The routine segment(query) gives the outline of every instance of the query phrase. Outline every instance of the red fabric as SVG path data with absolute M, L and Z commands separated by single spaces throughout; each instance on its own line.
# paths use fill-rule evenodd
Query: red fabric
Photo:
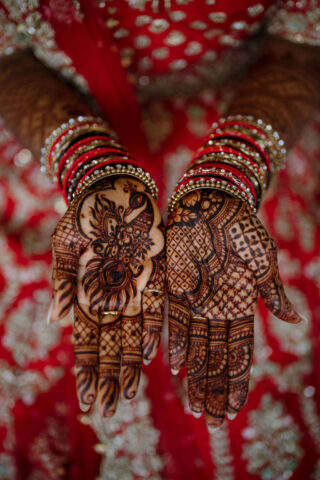
M 262 214 L 269 231 L 276 239 L 282 259 L 281 272 L 286 283 L 311 319 L 311 330 L 297 342 L 275 325 L 262 304 L 258 307 L 259 328 L 256 332 L 257 349 L 255 363 L 259 373 L 253 374 L 252 392 L 244 409 L 232 422 L 227 421 L 221 437 L 209 435 L 203 419 L 194 419 L 186 409 L 185 371 L 175 378 L 170 374 L 164 350 L 160 351 L 157 357 L 144 371 L 148 379 L 147 393 L 151 404 L 151 423 L 160 433 L 156 451 L 163 458 L 162 478 L 173 480 L 225 478 L 239 479 L 279 478 L 287 470 L 293 480 L 302 480 L 314 477 L 320 456 L 317 433 L 313 427 L 318 425 L 320 396 L 318 365 L 320 358 L 319 339 L 319 281 L 317 277 L 320 237 L 318 214 L 320 191 L 315 179 L 319 172 L 320 146 L 313 135 L 312 140 L 298 145 L 293 153 L 287 170 L 281 172 L 276 191 L 265 202 Z M 17 167 L 20 147 L 0 124 L 1 189 L 0 290 L 3 306 L 1 325 L 0 368 L 1 372 L 0 451 L 5 455 L 7 478 L 20 480 L 43 479 L 93 480 L 111 457 L 121 426 L 109 436 L 109 456 L 99 457 L 92 448 L 99 440 L 96 428 L 80 424 L 73 372 L 73 356 L 69 329 L 64 329 L 55 340 L 39 338 L 35 313 L 41 301 L 47 306 L 50 295 L 50 236 L 58 217 L 54 209 L 54 189 L 39 176 L 37 164 L 32 162 Z M 151 100 L 144 105 L 144 113 L 155 132 L 164 138 L 151 152 L 141 131 L 141 113 L 132 87 L 120 64 L 118 51 L 133 43 L 140 34 L 149 32 L 149 26 L 136 27 L 135 18 L 142 13 L 158 18 L 168 15 L 161 0 L 159 13 L 155 14 L 147 1 L 145 11 L 131 10 L 127 2 L 106 2 L 106 6 L 99 10 L 94 2 L 80 1 L 85 16 L 82 22 L 77 20 L 68 2 L 57 3 L 47 0 L 40 3 L 40 13 L 54 27 L 56 43 L 71 59 L 77 71 L 85 77 L 94 97 L 133 155 L 146 166 L 162 188 L 162 204 L 171 192 L 171 183 L 181 175 L 196 149 L 202 144 L 225 102 L 224 93 L 209 96 L 206 90 L 188 99 Z M 180 28 L 186 36 L 201 43 L 203 49 L 223 54 L 225 49 L 215 37 L 205 41 L 200 31 L 188 27 L 190 21 L 207 19 L 209 12 L 227 12 L 227 23 L 214 26 L 226 31 L 233 21 L 245 20 L 252 24 L 263 20 L 265 12 L 249 19 L 246 8 L 255 4 L 246 0 L 224 2 L 217 0 L 214 7 L 202 2 L 190 2 L 178 8 L 188 16 Z M 128 37 L 114 41 L 104 24 L 108 11 L 118 3 L 117 20 L 131 32 Z M 183 44 L 170 49 L 170 58 L 155 60 L 150 75 L 165 74 L 173 60 L 186 58 Z M 139 60 L 157 46 L 162 46 L 167 32 L 153 35 L 150 47 L 136 51 L 130 73 L 138 68 Z M 14 337 L 22 322 L 26 338 Z M 129 452 L 117 451 L 115 465 Z M 320 134 L 320 122 L 315 120 L 312 129 Z M 165 132 L 161 131 L 163 115 L 167 122 Z M 134 479 L 147 478 L 135 470 Z M 258 461 L 266 451 L 267 455 L 262 466 Z M 195 65 L 199 59 L 196 54 L 189 62 Z M 254 449 L 260 442 L 262 449 L 258 454 Z M 246 38 L 247 33 L 240 32 L 237 38 Z M 261 2 L 266 8 L 274 2 Z M 313 143 L 313 151 L 305 148 Z

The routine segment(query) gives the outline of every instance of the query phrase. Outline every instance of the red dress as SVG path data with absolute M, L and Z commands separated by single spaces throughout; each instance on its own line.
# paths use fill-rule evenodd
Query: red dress
M 174 480 L 320 479 L 320 457 L 319 374 L 315 367 L 319 360 L 320 227 L 319 223 L 320 117 L 317 113 L 288 158 L 287 167 L 275 182 L 259 214 L 278 244 L 280 268 L 290 299 L 310 323 L 299 326 L 290 326 L 276 319 L 259 303 L 255 326 L 255 356 L 249 399 L 242 412 L 231 422 L 227 420 L 215 434 L 208 434 L 203 418 L 196 420 L 187 409 L 185 373 L 173 378 L 167 365 L 166 338 L 156 360 L 145 368 L 138 398 L 129 403 L 121 403 L 114 419 L 101 420 L 97 413 L 82 414 L 77 406 L 70 329 L 45 325 L 46 312 L 51 298 L 49 237 L 64 208 L 63 202 L 28 151 L 19 145 L 1 122 L 0 127 L 0 199 L 2 226 L 0 234 L 0 337 L 0 479 L 15 480 L 167 479 Z M 0 53 L 8 54 L 18 47 L 31 46 L 38 58 L 72 81 L 76 87 L 91 94 L 132 153 L 151 171 L 161 189 L 161 205 L 165 208 L 167 198 L 196 148 L 201 145 L 213 121 L 226 109 L 237 80 L 253 57 L 266 28 L 295 41 L 319 44 L 320 5 L 317 0 L 286 1 L 277 6 L 274 1 L 228 0 L 138 0 L 116 1 L 71 0 L 19 1 L 1 0 L 0 5 Z

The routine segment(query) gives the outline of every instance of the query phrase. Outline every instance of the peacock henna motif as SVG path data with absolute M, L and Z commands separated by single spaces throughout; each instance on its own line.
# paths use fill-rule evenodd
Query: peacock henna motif
M 51 316 L 54 321 L 63 318 L 74 304 L 74 323 L 73 340 L 74 344 L 77 388 L 80 405 L 85 410 L 97 399 L 101 415 L 108 417 L 115 413 L 120 392 L 127 399 L 133 398 L 137 392 L 140 376 L 142 358 L 148 361 L 154 357 L 159 346 L 163 320 L 165 269 L 164 230 L 160 212 L 142 182 L 123 177 L 98 183 L 75 200 L 59 223 L 52 238 L 54 265 L 53 273 L 54 295 L 54 305 Z
M 278 270 L 275 243 L 256 216 L 251 213 L 245 202 L 218 191 L 204 189 L 191 192 L 182 198 L 169 218 L 167 232 L 167 273 L 169 297 L 169 354 L 171 369 L 180 370 L 187 362 L 189 405 L 197 417 L 205 410 L 207 425 L 214 427 L 219 426 L 223 421 L 226 413 L 237 413 L 244 405 L 248 392 L 249 376 L 253 352 L 253 323 L 258 291 L 269 309 L 280 318 L 293 324 L 301 321 L 285 295 Z
M 85 293 L 89 298 L 91 309 L 99 306 L 104 310 L 118 310 L 123 311 L 129 303 L 130 299 L 137 296 L 137 284 L 136 279 L 140 277 L 143 270 L 143 263 L 154 244 L 149 232 L 153 225 L 153 206 L 149 197 L 143 192 L 132 191 L 129 198 L 129 204 L 126 209 L 121 205 L 117 206 L 115 202 L 107 198 L 104 193 L 96 193 L 94 200 L 94 205 L 89 207 L 91 245 L 92 255 L 86 264 L 85 271 L 82 282 Z

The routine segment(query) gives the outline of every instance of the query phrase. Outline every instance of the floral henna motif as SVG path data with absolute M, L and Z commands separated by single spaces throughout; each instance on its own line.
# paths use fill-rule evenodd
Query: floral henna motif
M 133 398 L 137 391 L 139 382 L 142 356 L 149 361 L 155 356 L 160 341 L 163 320 L 165 269 L 164 229 L 159 210 L 141 182 L 123 177 L 102 182 L 84 193 L 72 204 L 58 225 L 52 239 L 54 262 L 54 291 L 55 305 L 51 317 L 57 321 L 75 304 L 75 314 L 73 338 L 75 354 L 77 389 L 80 403 L 85 410 L 97 399 L 102 416 L 112 416 L 115 412 L 120 391 L 125 398 Z
M 107 198 L 104 193 L 96 193 L 93 206 L 89 206 L 91 247 L 92 251 L 92 257 L 86 264 L 85 273 L 82 280 L 85 293 L 89 298 L 91 308 L 101 307 L 103 311 L 112 310 L 124 310 L 132 298 L 137 296 L 137 283 L 136 279 L 140 277 L 143 270 L 143 264 L 154 243 L 150 235 L 150 231 L 153 225 L 154 215 L 151 200 L 148 195 L 143 192 L 133 191 L 129 198 L 129 204 L 126 209 L 121 205 L 117 206 L 115 202 Z
M 180 370 L 187 361 L 189 401 L 190 406 L 197 416 L 205 409 L 207 425 L 215 427 L 222 423 L 226 412 L 237 413 L 243 406 L 247 397 L 250 370 L 253 352 L 253 322 L 257 298 L 259 291 L 265 303 L 274 314 L 286 321 L 297 323 L 300 319 L 285 295 L 278 271 L 275 244 L 255 215 L 251 213 L 246 203 L 221 192 L 203 189 L 190 193 L 181 199 L 168 221 L 167 238 L 167 270 L 169 297 L 169 352 L 171 369 Z

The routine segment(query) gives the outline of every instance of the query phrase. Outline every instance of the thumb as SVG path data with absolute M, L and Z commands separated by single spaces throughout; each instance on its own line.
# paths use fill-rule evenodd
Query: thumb
M 292 304 L 285 293 L 282 281 L 280 277 L 277 259 L 277 252 L 275 248 L 266 252 L 266 255 L 269 261 L 269 267 L 261 277 L 257 271 L 256 276 L 259 292 L 265 305 L 275 316 L 284 321 L 295 324 L 304 321 L 295 310 Z

